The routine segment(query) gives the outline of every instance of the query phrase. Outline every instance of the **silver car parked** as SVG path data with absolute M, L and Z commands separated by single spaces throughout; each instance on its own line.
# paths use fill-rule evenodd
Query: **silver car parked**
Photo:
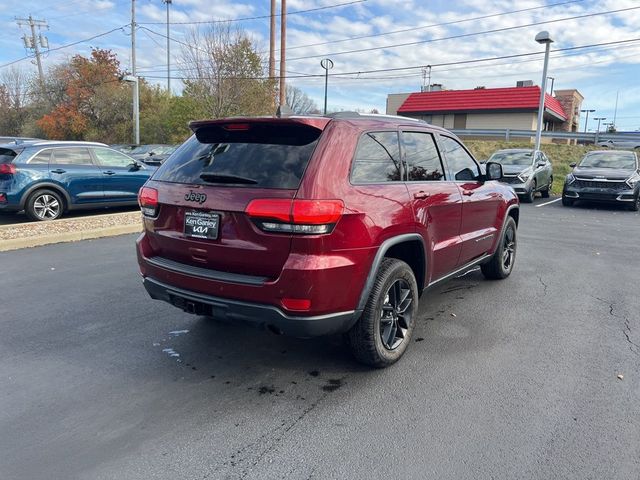
M 499 163 L 503 166 L 503 175 L 501 182 L 509 184 L 521 198 L 523 202 L 528 203 L 533 202 L 536 192 L 540 192 L 543 198 L 549 197 L 551 188 L 553 181 L 553 170 L 551 162 L 542 151 L 530 149 L 506 149 L 497 151 L 487 161 Z
M 609 140 L 601 141 L 596 144 L 600 147 L 615 149 L 631 149 L 640 150 L 640 140 L 630 139 L 632 140 L 624 139 L 617 139 L 613 140 Z

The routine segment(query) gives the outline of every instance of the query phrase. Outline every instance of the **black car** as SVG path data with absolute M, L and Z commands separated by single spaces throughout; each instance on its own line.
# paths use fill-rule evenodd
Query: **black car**
M 562 198 L 563 205 L 570 206 L 576 201 L 581 200 L 628 204 L 633 211 L 640 211 L 640 169 L 636 154 L 630 151 L 609 150 L 605 151 L 593 151 L 585 155 L 578 165 L 572 163 L 573 171 L 566 176 Z

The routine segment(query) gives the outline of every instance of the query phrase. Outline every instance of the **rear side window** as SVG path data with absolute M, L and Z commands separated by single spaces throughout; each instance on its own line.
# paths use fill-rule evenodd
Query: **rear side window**
M 93 151 L 97 159 L 100 166 L 109 167 L 127 167 L 131 166 L 134 160 L 128 156 L 124 154 L 111 149 L 105 148 L 94 148 Z
M 424 132 L 402 132 L 403 145 L 408 172 L 408 181 L 438 181 L 444 179 L 444 172 L 439 154 L 432 134 Z
M 196 184 L 222 184 L 251 187 L 287 189 L 297 189 L 316 145 L 322 130 L 304 125 L 258 124 L 239 124 L 242 129 L 234 130 L 226 130 L 224 125 L 217 124 L 199 128 L 197 133 L 175 151 L 153 176 L 154 180 L 177 183 Z
M 83 148 L 65 148 L 53 149 L 53 153 L 51 163 L 66 165 L 76 165 L 80 166 L 85 165 L 93 165 L 93 163 L 88 148 L 81 147 Z
M 401 175 L 398 132 L 386 132 L 370 132 L 363 134 L 359 141 L 354 159 L 351 176 L 351 180 L 353 184 L 389 182 L 401 180 Z
M 50 161 L 51 154 L 51 150 L 50 149 L 46 149 L 41 151 L 29 160 L 29 164 L 48 164 Z

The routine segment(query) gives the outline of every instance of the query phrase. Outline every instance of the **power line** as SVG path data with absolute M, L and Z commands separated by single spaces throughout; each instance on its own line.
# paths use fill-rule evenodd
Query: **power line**
M 123 28 L 130 24 L 127 24 L 99 34 L 95 35 L 91 37 L 76 41 L 68 44 L 48 49 L 49 52 L 56 51 L 60 50 L 96 39 L 110 34 L 116 31 L 125 29 Z M 0 64 L 0 68 L 6 67 L 14 64 L 31 58 L 30 56 L 26 56 L 1 65 Z
M 558 19 L 548 20 L 521 25 L 500 28 L 482 31 L 449 36 L 432 39 L 394 44 L 382 46 L 365 48 L 339 52 L 326 53 L 290 58 L 289 61 L 336 56 L 354 53 L 359 53 L 403 47 L 437 42 L 447 40 L 472 37 L 475 36 L 495 33 L 548 24 L 557 23 L 565 21 L 623 12 L 640 9 L 640 5 L 635 7 L 629 7 L 622 9 L 586 14 Z
M 342 39 L 335 40 L 302 45 L 298 45 L 287 48 L 289 50 L 326 45 L 331 44 L 341 43 L 349 41 L 390 35 L 438 27 L 455 25 L 468 22 L 492 18 L 541 9 L 549 8 L 571 4 L 584 2 L 586 0 L 572 0 L 559 3 L 527 8 L 505 12 L 490 14 L 453 21 L 446 22 L 414 27 L 379 33 L 349 37 Z
M 499 60 L 543 55 L 545 52 L 530 52 L 525 53 L 499 56 L 439 63 L 431 63 L 432 67 L 463 65 L 489 62 Z M 416 66 L 397 67 L 380 69 L 376 69 L 336 73 L 331 77 L 350 75 L 360 75 L 364 74 L 422 69 L 425 65 L 414 65 Z M 572 51 L 589 48 L 613 45 L 617 45 L 640 41 L 640 37 L 637 38 L 615 41 L 569 47 L 551 50 L 552 53 L 559 52 Z M 268 76 L 244 77 L 231 76 L 224 79 L 253 80 L 261 80 L 268 79 Z M 303 74 L 299 75 L 287 76 L 290 78 L 315 78 L 324 77 L 324 74 Z M 194 80 L 199 78 L 193 77 L 172 77 L 173 79 L 184 80 Z M 145 78 L 166 78 L 164 77 L 148 76 Z M 201 77 L 202 80 L 215 79 L 207 77 Z
M 234 22 L 247 21 L 271 18 L 271 15 L 262 15 L 260 16 L 248 17 L 233 19 L 228 19 L 226 20 L 222 19 L 206 21 L 176 22 L 172 22 L 172 25 L 189 25 L 210 24 Z M 303 14 L 313 12 L 351 5 L 365 2 L 369 0 L 354 0 L 348 2 L 337 4 L 290 12 L 287 13 L 287 15 Z M 166 22 L 138 22 L 138 25 L 164 25 Z M 279 17 L 282 14 L 275 14 Z

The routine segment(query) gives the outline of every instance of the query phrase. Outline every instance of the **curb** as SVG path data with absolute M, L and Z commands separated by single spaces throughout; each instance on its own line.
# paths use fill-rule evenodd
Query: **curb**
M 51 244 L 78 241 L 129 234 L 142 232 L 142 225 L 137 223 L 126 225 L 119 225 L 88 230 L 62 233 L 23 238 L 4 240 L 0 241 L 0 252 L 40 246 Z

